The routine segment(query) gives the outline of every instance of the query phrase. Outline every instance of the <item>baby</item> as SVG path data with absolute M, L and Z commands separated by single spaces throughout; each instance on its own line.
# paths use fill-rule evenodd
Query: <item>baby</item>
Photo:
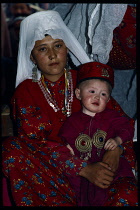
M 81 101 L 82 109 L 79 113 L 73 113 L 66 121 L 60 130 L 60 135 L 63 140 L 67 142 L 67 146 L 70 150 L 74 156 L 76 149 L 81 153 L 77 153 L 77 155 L 80 154 L 81 158 L 89 159 L 92 155 L 93 151 L 93 146 L 97 147 L 96 148 L 96 153 L 100 156 L 101 151 L 104 147 L 104 150 L 114 150 L 118 146 L 122 148 L 121 144 L 130 136 L 132 128 L 129 124 L 129 120 L 125 117 L 120 116 L 118 112 L 115 110 L 108 109 L 107 106 L 111 96 L 112 89 L 114 85 L 114 74 L 113 69 L 106 65 L 96 62 L 92 62 L 85 64 L 81 65 L 78 74 L 77 87 L 75 91 L 76 97 L 78 99 Z
M 81 65 L 78 72 L 78 76 L 77 87 L 75 91 L 76 97 L 81 101 L 82 109 L 78 112 L 73 113 L 64 123 L 61 128 L 59 134 L 61 138 L 65 143 L 69 149 L 72 154 L 85 160 L 89 163 L 93 163 L 102 162 L 103 157 L 107 149 L 108 150 L 114 150 L 117 146 L 121 146 L 122 143 L 133 138 L 134 132 L 133 128 L 131 126 L 127 117 L 122 116 L 115 110 L 109 109 L 109 101 L 111 96 L 111 92 L 114 85 L 114 78 L 113 69 L 106 65 L 96 62 L 92 62 Z M 91 183 L 83 177 L 77 177 L 73 179 L 73 177 L 69 176 L 69 179 L 76 193 L 77 202 L 78 206 L 102 206 L 107 193 L 106 189 L 103 189 Z M 124 161 L 122 156 L 119 162 L 119 166 L 116 174 L 115 175 L 115 179 L 126 175 Z M 113 165 L 109 165 L 107 170 L 112 170 Z

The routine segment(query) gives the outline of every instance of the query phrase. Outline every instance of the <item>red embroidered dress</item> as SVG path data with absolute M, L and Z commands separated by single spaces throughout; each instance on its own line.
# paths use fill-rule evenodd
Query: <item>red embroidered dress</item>
M 3 142 L 3 173 L 9 179 L 13 199 L 17 207 L 18 206 L 75 206 L 76 202 L 75 193 L 68 181 L 66 174 L 73 177 L 77 176 L 82 167 L 86 166 L 86 161 L 71 156 L 69 150 L 62 144 L 61 139 L 57 136 L 58 132 L 66 117 L 62 112 L 64 98 L 65 80 L 63 75 L 57 82 L 53 83 L 46 81 L 48 88 L 58 104 L 60 111 L 56 112 L 53 109 L 48 103 L 43 94 L 37 82 L 33 82 L 29 79 L 24 81 L 18 86 L 12 99 L 13 109 L 13 114 L 18 126 L 18 137 L 10 137 Z M 131 146 L 132 146 L 132 142 L 128 142 L 127 146 L 129 156 L 126 152 L 126 156 L 133 165 L 134 159 Z M 80 103 L 74 96 L 72 107 L 72 112 L 78 111 L 80 108 Z M 75 88 L 76 72 L 72 70 L 73 84 Z M 115 108 L 116 104 L 111 106 Z

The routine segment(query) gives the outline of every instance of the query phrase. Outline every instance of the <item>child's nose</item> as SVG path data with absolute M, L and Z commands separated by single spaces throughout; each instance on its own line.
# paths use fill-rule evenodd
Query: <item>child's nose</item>
M 97 99 L 99 99 L 99 94 L 96 94 L 95 97 Z

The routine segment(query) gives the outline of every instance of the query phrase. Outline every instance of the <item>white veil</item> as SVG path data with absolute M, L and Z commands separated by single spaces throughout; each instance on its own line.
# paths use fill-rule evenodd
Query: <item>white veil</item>
M 71 58 L 73 62 L 76 66 L 90 61 L 89 57 L 87 55 L 80 44 L 72 33 L 65 24 L 60 16 L 58 12 L 52 10 L 49 10 L 45 11 L 37 12 L 27 17 L 21 22 L 20 31 L 20 39 L 19 43 L 18 60 L 17 73 L 16 82 L 16 86 L 26 79 L 31 79 L 32 77 L 32 69 L 34 65 L 30 59 L 31 50 L 33 49 L 36 40 L 40 40 L 43 39 L 45 34 L 48 34 L 52 36 L 52 38 L 57 39 L 62 39 L 66 45 L 69 50 Z M 38 73 L 38 79 L 39 79 L 41 75 L 39 70 Z

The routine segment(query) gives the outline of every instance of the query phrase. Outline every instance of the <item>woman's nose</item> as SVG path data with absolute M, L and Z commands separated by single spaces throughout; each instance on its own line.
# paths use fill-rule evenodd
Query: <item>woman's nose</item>
M 56 54 L 54 50 L 50 50 L 49 53 L 49 59 L 52 60 L 56 57 Z

